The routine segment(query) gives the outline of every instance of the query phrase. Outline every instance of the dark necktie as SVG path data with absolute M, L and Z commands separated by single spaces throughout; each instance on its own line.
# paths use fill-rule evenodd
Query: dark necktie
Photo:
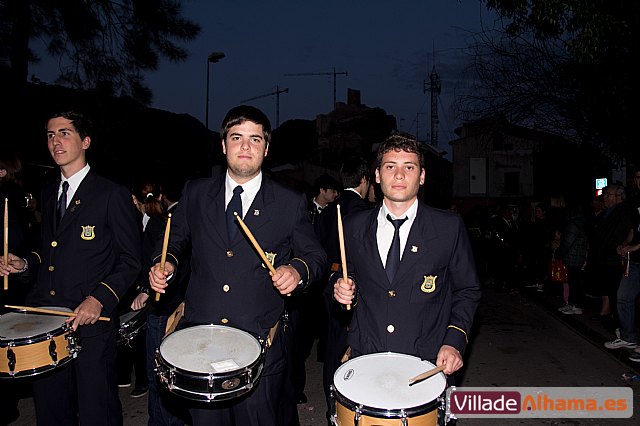
M 240 217 L 242 217 L 242 203 L 240 194 L 243 192 L 243 188 L 240 186 L 236 186 L 233 190 L 233 195 L 226 209 L 227 227 L 229 239 L 230 243 L 236 235 L 238 230 L 238 226 L 235 222 L 234 212 L 237 212 Z
M 68 181 L 62 181 L 62 190 L 61 194 L 58 199 L 57 206 L 57 224 L 59 225 L 62 219 L 65 214 L 67 206 L 67 191 L 69 186 Z
M 389 249 L 386 262 L 385 270 L 389 280 L 389 282 L 392 282 L 397 270 L 400 263 L 400 243 L 399 230 L 401 225 L 408 219 L 407 217 L 400 219 L 393 219 L 388 213 L 386 217 L 394 226 L 394 233 L 392 243 Z

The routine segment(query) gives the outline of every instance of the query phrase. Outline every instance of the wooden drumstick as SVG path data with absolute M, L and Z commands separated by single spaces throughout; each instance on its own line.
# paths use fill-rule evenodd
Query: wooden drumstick
M 234 211 L 233 214 L 237 217 L 238 221 L 245 233 L 260 256 L 263 262 L 267 267 L 272 274 L 276 273 L 275 269 L 272 264 L 268 260 L 264 252 L 249 229 L 243 221 L 237 212 Z M 289 293 L 285 296 L 289 297 L 292 295 Z
M 421 374 L 414 377 L 409 380 L 409 386 L 428 378 L 442 371 L 446 368 L 446 364 L 434 368 L 426 372 Z
M 166 225 L 164 237 L 161 257 L 160 266 L 160 272 L 164 272 L 166 262 L 166 258 L 168 246 L 170 232 L 171 218 L 173 214 L 169 213 Z M 156 302 L 160 300 L 160 293 L 156 292 L 155 299 Z
M 272 274 L 276 273 L 275 269 L 272 264 L 268 261 L 264 252 L 249 229 L 243 221 L 237 212 L 234 211 L 233 213 L 236 217 L 238 221 L 245 233 L 260 256 L 263 262 L 267 267 Z
M 341 261 L 343 273 L 343 279 L 346 283 L 347 277 L 348 279 L 347 273 L 346 256 L 345 251 L 343 229 L 341 213 L 340 204 L 335 205 L 337 209 L 338 229 L 339 243 L 340 247 Z M 349 310 L 351 309 L 351 305 L 346 305 L 346 309 Z
M 5 267 L 8 266 L 8 236 L 9 232 L 8 219 L 8 198 L 5 198 L 4 205 L 4 231 L 3 254 L 3 262 Z M 8 290 L 8 275 L 3 277 L 4 285 L 4 291 Z
M 6 308 L 14 309 L 27 312 L 33 312 L 54 315 L 70 317 L 76 317 L 78 313 L 72 312 L 68 312 L 48 309 L 42 308 L 22 306 L 4 305 L 5 309 Z M 100 316 L 97 320 L 104 321 L 110 321 L 109 317 Z

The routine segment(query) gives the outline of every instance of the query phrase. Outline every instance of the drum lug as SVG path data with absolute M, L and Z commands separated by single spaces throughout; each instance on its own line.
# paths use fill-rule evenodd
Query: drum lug
M 79 340 L 80 339 L 77 339 L 75 335 L 74 335 L 70 333 L 65 336 L 65 337 L 68 343 L 67 345 L 67 349 L 69 353 L 73 358 L 77 357 L 78 352 L 80 351 L 81 347 Z
M 358 426 L 359 425 L 359 421 L 361 417 L 362 413 L 362 405 L 360 405 L 355 408 L 354 417 L 354 426 Z
M 450 396 L 452 392 L 456 390 L 456 386 L 451 386 L 446 389 L 445 396 L 440 398 L 441 405 L 441 409 L 444 414 L 444 426 L 448 425 L 451 420 L 455 420 L 457 419 L 456 415 L 451 413 L 449 409 L 450 405 Z
M 408 422 L 407 415 L 404 409 L 401 409 L 400 413 L 402 417 L 401 420 L 401 426 L 408 426 Z
M 49 354 L 55 366 L 56 364 L 57 366 L 57 354 L 56 349 L 57 349 L 55 341 L 52 337 L 49 344 Z
M 13 376 L 15 371 L 16 359 L 15 354 L 11 348 L 12 347 L 8 347 L 7 349 L 7 353 L 8 365 L 10 371 L 10 375 Z

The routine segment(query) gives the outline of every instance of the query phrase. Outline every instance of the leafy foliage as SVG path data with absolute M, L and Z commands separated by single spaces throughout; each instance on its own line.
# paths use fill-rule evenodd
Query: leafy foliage
M 40 39 L 46 47 L 46 53 L 57 60 L 60 74 L 58 82 L 80 89 L 99 89 L 111 93 L 128 94 L 145 103 L 151 101 L 151 92 L 144 84 L 143 74 L 157 69 L 162 57 L 172 61 L 184 61 L 188 56 L 188 51 L 177 43 L 195 39 L 201 30 L 199 26 L 181 16 L 182 11 L 180 1 L 173 0 L 2 0 L 0 4 L 0 40 L 3 46 L 10 46 L 7 50 L 0 50 L 0 58 L 8 58 L 14 79 L 25 81 L 28 74 L 28 63 L 39 59 L 29 46 L 31 40 Z
M 513 122 L 550 131 L 573 139 L 577 142 L 593 144 L 614 159 L 640 157 L 640 151 L 634 143 L 633 107 L 638 95 L 638 83 L 633 71 L 638 52 L 638 25 L 640 17 L 640 3 L 632 0 L 607 1 L 603 0 L 486 0 L 486 5 L 499 14 L 494 27 L 474 35 L 468 50 L 473 62 L 469 70 L 477 77 L 478 84 L 459 99 L 459 110 L 462 118 L 492 115 L 504 115 Z

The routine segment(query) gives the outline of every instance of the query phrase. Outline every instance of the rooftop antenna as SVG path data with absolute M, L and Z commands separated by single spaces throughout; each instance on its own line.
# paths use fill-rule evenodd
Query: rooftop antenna
M 348 72 L 344 71 L 338 72 L 336 70 L 334 66 L 332 72 L 319 72 L 299 73 L 283 74 L 286 76 L 303 76 L 326 75 L 333 75 L 333 107 L 335 110 L 336 102 L 337 102 L 336 97 L 336 77 L 339 75 L 343 75 L 348 76 Z
M 435 69 L 435 46 L 433 43 L 433 65 L 431 73 L 429 75 L 429 81 L 424 80 L 424 94 L 428 91 L 431 92 L 431 139 L 430 144 L 433 146 L 438 146 L 438 125 L 439 121 L 438 114 L 438 99 L 441 92 L 441 81 Z
M 276 128 L 279 127 L 279 119 L 280 101 L 279 101 L 281 93 L 288 93 L 288 88 L 281 90 L 277 84 L 276 87 L 276 91 L 268 93 L 239 101 L 242 103 L 270 96 L 276 96 Z

